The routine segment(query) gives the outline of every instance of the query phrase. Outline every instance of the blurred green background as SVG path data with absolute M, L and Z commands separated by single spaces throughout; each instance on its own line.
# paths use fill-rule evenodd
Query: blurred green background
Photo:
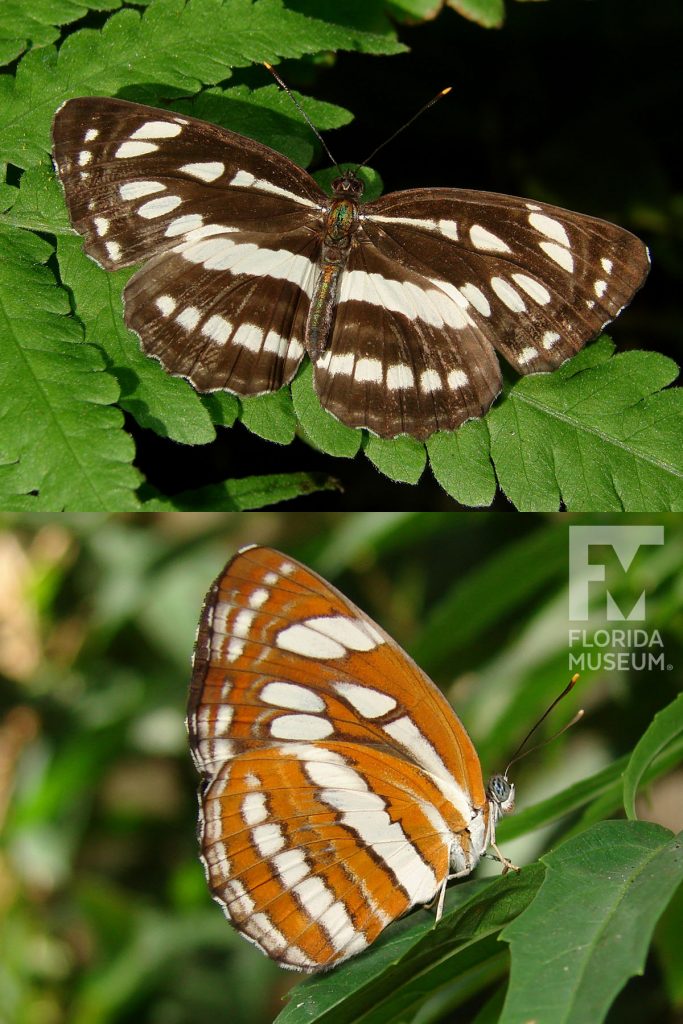
M 571 524 L 652 522 L 645 517 L 511 516 L 499 513 L 292 513 L 39 516 L 5 516 L 0 522 L 0 822 L 0 1021 L 16 1024 L 267 1022 L 275 1017 L 295 976 L 280 970 L 234 933 L 209 897 L 195 851 L 196 781 L 187 750 L 183 719 L 194 633 L 203 595 L 228 558 L 245 542 L 268 543 L 308 563 L 336 584 L 404 645 L 447 693 L 477 744 L 485 776 L 504 767 L 511 752 L 540 712 L 568 681 L 568 529 Z M 610 548 L 600 548 L 596 560 L 606 564 L 607 587 L 625 610 L 646 590 L 648 630 L 660 630 L 670 671 L 586 671 L 575 693 L 556 711 L 546 736 L 584 706 L 585 722 L 513 768 L 521 809 L 628 753 L 658 709 L 670 702 L 680 687 L 683 641 L 683 520 L 664 516 L 665 545 L 641 549 L 627 574 Z M 675 1021 L 671 1005 L 683 1000 L 680 931 L 672 909 L 661 925 L 646 976 L 631 983 L 611 1010 L 610 1021 Z M 677 830 L 683 827 L 681 775 L 662 779 L 640 800 L 640 815 Z M 504 844 L 505 853 L 524 865 L 552 842 L 553 831 Z M 593 583 L 588 633 L 604 625 L 605 588 Z M 479 1004 L 476 997 L 457 1020 L 472 1020 Z

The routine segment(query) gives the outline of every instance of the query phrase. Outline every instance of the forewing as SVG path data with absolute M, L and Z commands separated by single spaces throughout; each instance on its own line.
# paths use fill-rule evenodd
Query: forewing
M 453 430 L 469 418 L 482 416 L 499 392 L 502 384 L 499 364 L 492 347 L 477 321 L 471 316 L 465 299 L 451 284 L 420 273 L 405 265 L 394 242 L 374 245 L 361 228 L 359 242 L 352 251 L 342 277 L 331 340 L 327 351 L 314 364 L 314 385 L 323 407 L 349 426 L 364 427 L 386 439 L 405 433 L 423 439 L 438 430 Z
M 384 251 L 392 251 L 405 266 L 456 288 L 467 303 L 467 312 L 491 344 L 522 374 L 553 369 L 576 352 L 614 319 L 643 284 L 649 268 L 648 250 L 638 238 L 614 224 L 538 202 L 489 193 L 447 189 L 419 189 L 390 194 L 363 207 L 362 224 L 367 236 Z
M 72 223 L 85 239 L 86 252 L 109 270 L 147 259 L 147 263 L 129 282 L 125 291 L 125 321 L 140 337 L 143 348 L 173 374 L 184 376 L 200 391 L 226 389 L 245 395 L 274 391 L 291 380 L 302 358 L 304 329 L 318 261 L 322 193 L 309 175 L 284 157 L 258 143 L 211 124 L 171 112 L 113 99 L 87 98 L 70 100 L 59 110 L 54 123 L 54 157 L 64 188 Z
M 381 629 L 326 582 L 295 561 L 265 547 L 245 549 L 230 562 L 207 595 L 198 634 L 188 712 L 191 751 L 204 780 L 200 796 L 201 841 L 210 888 L 236 925 L 268 954 L 288 966 L 313 971 L 333 964 L 366 946 L 384 926 L 409 907 L 433 898 L 448 869 L 449 848 L 456 833 L 466 855 L 472 841 L 469 831 L 475 810 L 485 814 L 486 803 L 478 757 L 463 727 L 439 691 Z
M 309 219 L 317 223 L 324 196 L 310 176 L 288 159 L 265 146 L 223 128 L 183 115 L 117 99 L 91 97 L 68 100 L 57 112 L 53 126 L 53 156 L 63 186 L 72 224 L 84 236 L 86 250 L 98 263 L 110 270 L 138 262 L 174 245 L 190 231 L 213 234 L 217 225 L 226 230 L 259 231 L 276 234 L 287 232 Z

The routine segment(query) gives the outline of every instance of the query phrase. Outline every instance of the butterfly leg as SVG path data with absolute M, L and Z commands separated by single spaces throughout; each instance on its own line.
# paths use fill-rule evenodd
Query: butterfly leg
M 502 874 L 506 874 L 510 869 L 518 873 L 522 870 L 514 864 L 501 853 L 495 842 L 491 842 L 490 845 L 495 852 L 497 858 L 502 865 Z

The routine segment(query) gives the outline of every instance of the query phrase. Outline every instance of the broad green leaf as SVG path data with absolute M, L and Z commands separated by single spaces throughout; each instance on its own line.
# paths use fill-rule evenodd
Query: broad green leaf
M 485 421 L 481 420 L 469 420 L 454 432 L 438 432 L 429 438 L 426 445 L 432 471 L 436 479 L 446 492 L 463 505 L 484 507 L 491 504 L 495 496 L 497 486 L 494 472 L 489 455 L 489 439 Z
M 683 921 L 683 884 L 678 889 L 661 918 L 654 936 L 654 944 L 657 956 L 658 967 L 662 974 L 665 988 L 668 994 L 671 1005 L 675 1007 L 683 1005 L 683 957 L 681 957 L 681 921 Z
M 255 476 L 225 481 L 220 484 L 212 485 L 193 491 L 188 491 L 168 497 L 153 497 L 143 503 L 143 511 L 200 511 L 204 510 L 237 511 L 262 508 L 318 491 L 338 489 L 338 484 L 333 479 L 322 474 L 292 473 L 266 476 Z
M 393 924 L 366 952 L 342 965 L 330 975 L 304 981 L 290 992 L 288 1004 L 277 1019 L 277 1024 L 378 1024 L 410 1019 L 410 1010 L 423 1001 L 425 992 L 433 993 L 463 972 L 473 971 L 493 958 L 499 958 L 501 950 L 492 937 L 528 905 L 538 890 L 544 872 L 540 865 L 533 865 L 517 875 L 498 876 L 494 881 L 469 881 L 456 887 L 447 894 L 443 917 L 436 928 L 433 914 L 420 910 Z
M 404 21 L 410 24 L 423 21 L 432 20 L 442 10 L 443 0 L 388 0 L 388 8 L 399 21 Z
M 122 0 L 90 0 L 86 3 L 82 3 L 77 0 L 34 0 L 29 4 L 21 0 L 4 0 L 0 6 L 0 64 L 4 65 L 14 60 L 28 48 L 43 47 L 59 38 L 60 27 L 85 17 L 89 10 L 110 10 L 120 7 Z
M 677 377 L 678 369 L 673 361 L 656 353 L 631 351 L 592 366 L 593 348 L 601 354 L 612 349 L 605 338 L 551 374 L 528 376 L 514 385 L 501 404 L 486 417 L 491 437 L 491 453 L 501 487 L 518 510 L 557 511 L 562 501 L 568 510 L 655 511 L 683 509 L 683 393 L 678 389 L 660 392 Z
M 230 428 L 240 414 L 240 404 L 236 396 L 224 391 L 200 394 L 200 401 L 209 414 L 214 424 Z
M 638 787 L 652 760 L 675 739 L 683 734 L 683 694 L 679 694 L 676 700 L 656 714 L 652 722 L 633 750 L 623 777 L 624 806 L 628 819 L 636 819 L 635 800 Z
M 173 101 L 173 108 L 204 120 L 225 126 L 230 130 L 255 139 L 282 153 L 304 168 L 310 163 L 319 146 L 312 129 L 303 119 L 290 98 L 276 84 L 251 90 L 243 85 L 224 89 L 212 88 L 189 100 Z M 348 124 L 352 119 L 352 114 L 343 108 L 294 92 L 295 97 L 315 126 L 322 132 Z
M 424 470 L 426 462 L 426 451 L 423 443 L 410 437 L 404 436 L 389 440 L 369 435 L 364 447 L 365 455 L 383 474 L 396 481 L 414 484 L 418 482 Z
M 18 64 L 16 77 L 0 77 L 0 158 L 25 169 L 42 160 L 48 148 L 50 122 L 58 106 L 71 96 L 92 94 L 117 95 L 143 100 L 147 97 L 130 93 L 145 84 L 147 94 L 168 97 L 193 95 L 204 85 L 214 85 L 229 79 L 233 67 L 246 67 L 265 60 L 276 64 L 280 58 L 345 49 L 376 53 L 398 53 L 406 49 L 387 31 L 384 35 L 348 25 L 326 23 L 313 13 L 309 16 L 285 7 L 281 0 L 167 0 L 157 0 L 145 11 L 126 9 L 111 16 L 101 29 L 82 29 L 69 35 L 58 52 L 49 47 L 29 52 Z
M 111 407 L 118 397 L 117 383 L 107 371 L 101 354 L 93 345 L 83 344 L 81 330 L 70 315 L 67 293 L 58 287 L 46 264 L 55 251 L 49 243 L 28 232 L 0 227 L 0 348 L 2 352 L 0 391 L 3 396 L 0 430 L 2 437 L 2 466 L 0 470 L 0 501 L 4 508 L 107 511 L 135 509 L 138 505 L 134 492 L 140 478 L 131 464 L 135 454 L 132 441 L 123 431 L 123 414 Z
M 296 418 L 294 413 L 289 387 L 284 387 L 277 392 L 260 396 L 241 399 L 241 421 L 250 431 L 265 439 L 282 444 L 289 444 L 294 439 L 296 428 Z
M 75 313 L 86 327 L 86 340 L 96 344 L 106 353 L 108 368 L 117 379 L 121 388 L 120 405 L 134 416 L 140 425 L 184 444 L 206 444 L 214 439 L 215 431 L 209 415 L 198 395 L 186 381 L 168 374 L 158 361 L 144 354 L 137 336 L 126 328 L 123 318 L 122 288 L 133 272 L 128 270 L 111 273 L 101 269 L 92 260 L 83 258 L 81 238 L 71 235 L 58 238 L 58 253 L 62 278 L 73 294 Z
M 334 456 L 352 458 L 359 450 L 362 439 L 362 432 L 351 428 L 341 423 L 321 407 L 313 386 L 313 371 L 310 362 L 300 371 L 291 386 L 293 405 L 301 428 L 307 440 L 320 450 Z
M 540 1024 L 586 1024 L 600 1024 L 615 997 L 630 977 L 643 971 L 652 932 L 660 915 L 683 879 L 683 845 L 669 831 L 657 825 L 639 822 L 605 821 L 541 858 L 548 871 L 536 899 L 500 935 L 511 947 L 511 974 L 507 998 L 500 1019 L 500 1024 L 512 1024 L 532 1020 Z
M 447 0 L 447 4 L 463 16 L 485 27 L 492 28 L 500 27 L 503 23 L 505 13 L 504 0 Z
M 20 187 L 7 186 L 6 201 L 3 205 L 4 212 L 0 216 L 0 221 L 8 225 L 46 232 L 70 234 L 72 230 L 70 226 L 63 194 L 51 164 L 46 159 L 43 163 L 24 172 L 21 178 Z

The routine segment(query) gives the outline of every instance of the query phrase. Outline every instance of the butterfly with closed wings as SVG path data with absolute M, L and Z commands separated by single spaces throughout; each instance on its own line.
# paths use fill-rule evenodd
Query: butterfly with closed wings
M 387 925 L 413 907 L 435 901 L 438 920 L 448 880 L 467 876 L 490 845 L 507 868 L 511 867 L 494 846 L 497 818 L 514 807 L 514 788 L 504 775 L 494 775 L 485 789 L 477 753 L 465 729 L 443 695 L 410 658 L 379 626 L 322 578 L 292 558 L 265 547 L 244 547 L 225 567 L 207 594 L 199 624 L 188 710 L 188 726 L 193 760 L 201 775 L 199 825 L 201 854 L 211 892 L 240 933 L 282 966 L 308 972 L 329 969 L 368 947 Z
M 539 202 L 497 194 L 447 188 L 411 189 L 362 203 L 363 183 L 355 171 L 344 171 L 334 182 L 330 199 L 309 174 L 281 154 L 253 140 L 192 117 L 116 99 L 91 97 L 67 100 L 53 119 L 53 154 L 74 228 L 84 236 L 86 252 L 108 271 L 144 262 L 124 288 L 125 322 L 140 338 L 144 351 L 202 392 L 226 390 L 245 397 L 276 391 L 292 380 L 306 354 L 312 359 L 314 388 L 323 407 L 344 423 L 389 439 L 404 433 L 422 439 L 484 414 L 500 391 L 502 379 L 495 349 L 521 374 L 552 370 L 578 351 L 622 310 L 645 280 L 649 266 L 647 249 L 634 235 L 610 223 Z

